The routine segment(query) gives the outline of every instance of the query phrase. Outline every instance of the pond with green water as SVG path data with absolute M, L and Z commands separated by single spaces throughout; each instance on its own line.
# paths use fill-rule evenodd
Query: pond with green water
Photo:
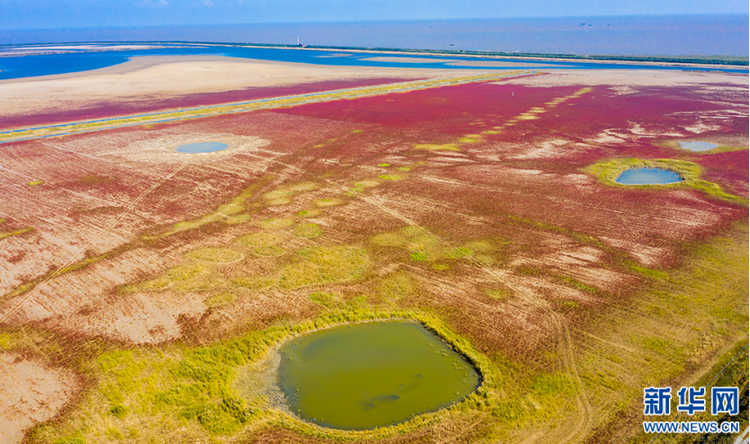
M 291 340 L 280 348 L 279 384 L 287 399 L 291 410 L 304 420 L 326 427 L 351 430 L 369 429 L 401 423 L 416 415 L 437 410 L 459 401 L 474 391 L 480 383 L 480 376 L 474 366 L 435 335 L 417 323 L 406 321 L 385 321 L 348 325 L 314 332 Z

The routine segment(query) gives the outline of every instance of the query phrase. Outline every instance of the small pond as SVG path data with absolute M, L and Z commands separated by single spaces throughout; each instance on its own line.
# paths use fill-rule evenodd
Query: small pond
M 386 321 L 348 325 L 315 332 L 293 339 L 280 348 L 279 384 L 287 399 L 291 410 L 303 419 L 325 427 L 353 430 L 369 429 L 401 423 L 416 415 L 440 409 L 459 401 L 474 391 L 479 385 L 480 377 L 475 367 L 435 335 L 420 325 L 410 321 Z
M 228 146 L 228 144 L 217 142 L 201 142 L 195 143 L 185 144 L 178 147 L 175 151 L 182 153 L 205 153 L 219 151 L 226 149 Z
M 669 170 L 656 168 L 638 168 L 634 169 L 630 169 L 625 171 L 617 178 L 616 182 L 625 185 L 657 185 L 678 183 L 682 180 L 679 174 Z
M 693 151 L 706 151 L 710 150 L 719 146 L 719 145 L 711 143 L 705 142 L 698 142 L 694 141 L 692 142 L 680 142 L 679 144 L 681 148 L 686 149 Z

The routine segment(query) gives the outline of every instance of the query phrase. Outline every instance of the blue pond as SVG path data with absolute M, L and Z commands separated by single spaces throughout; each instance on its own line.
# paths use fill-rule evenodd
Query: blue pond
M 636 169 L 630 169 L 625 171 L 617 178 L 616 182 L 625 185 L 647 185 L 666 184 L 679 183 L 682 179 L 677 173 L 668 170 L 656 168 L 638 168 Z
M 223 143 L 217 142 L 201 142 L 199 143 L 192 143 L 179 146 L 176 151 L 182 153 L 205 153 L 219 151 L 226 149 L 228 145 Z
M 680 142 L 679 144 L 681 148 L 686 149 L 693 151 L 705 151 L 710 150 L 717 147 L 719 145 L 715 144 L 706 142 L 697 142 Z

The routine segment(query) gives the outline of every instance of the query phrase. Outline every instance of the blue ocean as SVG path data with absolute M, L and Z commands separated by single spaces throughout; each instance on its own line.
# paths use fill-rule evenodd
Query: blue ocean
M 459 51 L 482 51 L 560 54 L 697 55 L 748 56 L 748 17 L 741 15 L 704 15 L 700 16 L 655 16 L 625 17 L 446 20 L 381 22 L 233 25 L 79 29 L 17 30 L 0 32 L 0 74 L 0 79 L 8 79 L 84 71 L 123 63 L 132 57 L 151 55 L 216 55 L 276 61 L 348 66 L 372 66 L 438 68 L 459 68 L 435 59 L 463 59 Z M 348 53 L 339 57 L 321 57 L 322 52 L 300 49 L 256 48 L 229 46 L 234 43 L 296 44 L 298 39 L 304 45 L 387 49 L 394 48 L 458 51 L 448 56 L 422 57 L 425 62 L 372 61 L 372 54 Z M 94 50 L 68 50 L 60 53 L 28 55 L 12 54 L 30 44 L 52 44 L 64 42 L 172 42 L 148 49 L 120 50 L 101 48 Z M 527 69 L 540 68 L 551 64 L 570 69 L 632 69 L 637 65 L 627 64 L 527 60 L 516 67 Z M 747 67 L 734 66 L 721 69 L 728 72 L 747 72 Z M 213 45 L 177 44 L 173 42 L 226 43 L 230 45 Z M 638 65 L 638 69 L 686 69 L 675 67 L 646 67 Z M 388 57 L 416 57 L 409 54 Z

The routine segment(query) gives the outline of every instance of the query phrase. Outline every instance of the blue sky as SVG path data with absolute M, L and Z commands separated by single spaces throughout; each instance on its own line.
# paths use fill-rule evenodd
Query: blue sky
M 62 28 L 204 24 L 238 23 L 283 23 L 345 21 L 474 18 L 592 16 L 615 15 L 704 14 L 748 14 L 748 0 L 724 0 L 716 1 L 694 0 L 498 0 L 228 0 L 0 0 L 0 30 L 39 28 Z

